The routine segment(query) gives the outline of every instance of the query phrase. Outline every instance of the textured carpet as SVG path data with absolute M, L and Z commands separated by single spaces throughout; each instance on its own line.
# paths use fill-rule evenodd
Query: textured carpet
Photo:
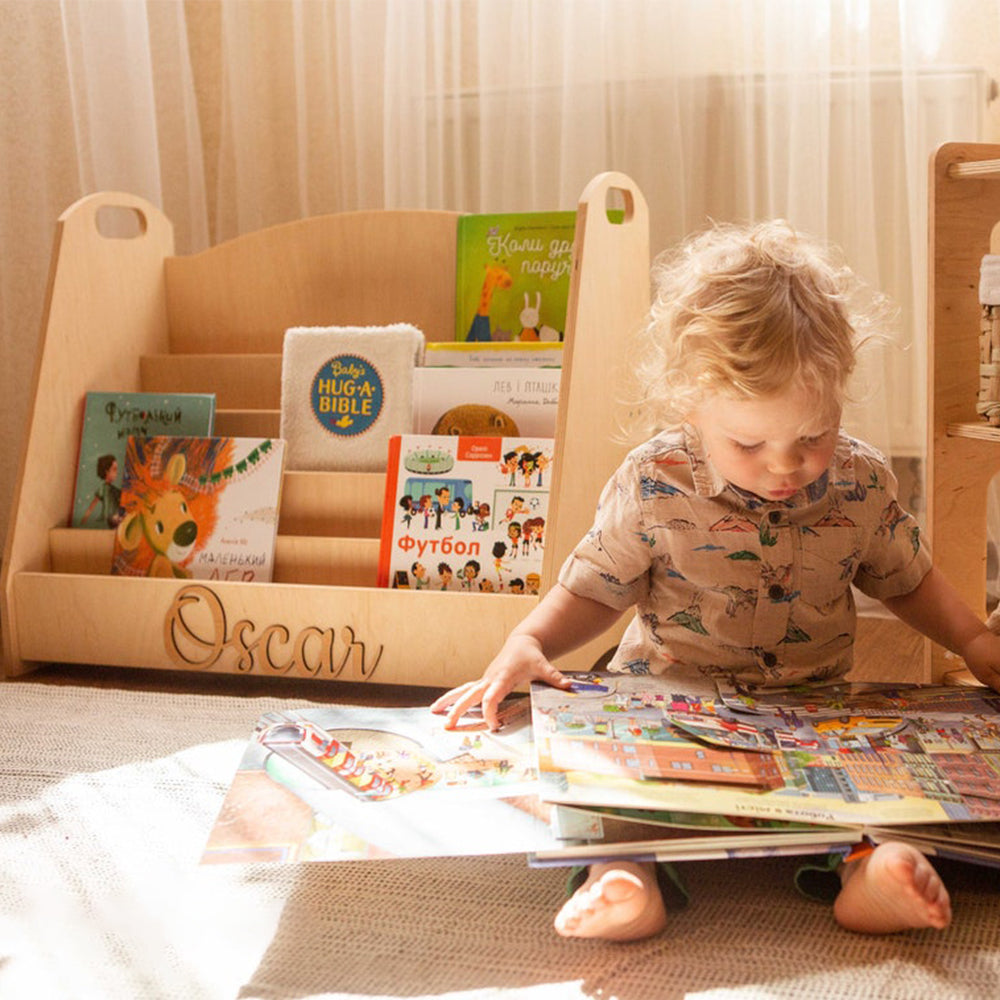
M 684 867 L 695 898 L 664 935 L 650 942 L 624 945 L 563 941 L 551 931 L 550 919 L 562 895 L 563 875 L 559 870 L 530 870 L 521 856 L 339 864 L 199 866 L 198 860 L 254 722 L 263 711 L 345 699 L 336 684 L 264 696 L 257 687 L 201 686 L 200 693 L 79 683 L 80 672 L 56 683 L 42 678 L 0 683 L 0 999 L 5 1000 L 232 1000 L 369 997 L 528 998 L 823 998 L 827 1000 L 990 998 L 1000 995 L 1000 897 L 995 872 L 956 866 L 947 872 L 957 910 L 954 924 L 944 933 L 915 932 L 874 940 L 836 929 L 827 908 L 800 899 L 790 884 L 791 860 L 697 862 Z

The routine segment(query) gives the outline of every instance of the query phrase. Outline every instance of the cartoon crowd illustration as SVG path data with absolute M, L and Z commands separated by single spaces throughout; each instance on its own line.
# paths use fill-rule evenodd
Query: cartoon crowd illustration
M 396 564 L 392 581 L 393 587 L 426 590 L 538 594 L 546 524 L 551 452 L 520 443 L 503 452 L 499 464 L 490 466 L 488 475 L 464 475 L 461 467 L 444 473 L 414 474 L 403 479 L 397 505 L 402 536 L 396 546 L 412 555 L 402 566 Z

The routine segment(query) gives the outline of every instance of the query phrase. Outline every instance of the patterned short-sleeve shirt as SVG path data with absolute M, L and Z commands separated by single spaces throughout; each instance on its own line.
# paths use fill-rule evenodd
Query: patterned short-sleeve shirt
M 610 670 L 661 673 L 673 664 L 693 665 L 709 675 L 772 685 L 841 677 L 851 666 L 856 614 L 851 583 L 873 598 L 884 599 L 912 592 L 932 566 L 914 518 L 898 505 L 896 480 L 884 458 L 871 447 L 841 433 L 828 471 L 788 500 L 768 501 L 725 482 L 706 458 L 694 430 L 683 428 L 663 433 L 631 452 L 603 490 L 593 526 L 561 568 L 560 581 L 571 592 L 623 610 L 635 605 L 636 612 L 611 663 Z

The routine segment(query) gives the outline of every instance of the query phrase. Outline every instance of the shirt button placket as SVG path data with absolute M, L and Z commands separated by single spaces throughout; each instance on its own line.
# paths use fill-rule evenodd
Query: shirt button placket
M 772 509 L 763 514 L 759 535 L 761 567 L 761 578 L 754 620 L 754 647 L 767 651 L 768 667 L 774 666 L 780 652 L 778 645 L 788 632 L 790 612 L 793 602 L 789 600 L 786 588 L 787 578 L 782 574 L 780 579 L 767 580 L 764 571 L 766 565 L 780 572 L 785 567 L 791 567 L 793 560 L 791 530 L 783 511 Z

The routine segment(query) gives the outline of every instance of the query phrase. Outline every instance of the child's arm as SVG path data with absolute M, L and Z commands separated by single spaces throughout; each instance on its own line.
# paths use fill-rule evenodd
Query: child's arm
M 1000 691 L 1000 638 L 989 631 L 983 622 L 979 620 L 939 570 L 932 568 L 917 587 L 909 593 L 884 600 L 885 604 L 894 614 L 932 640 L 962 657 L 975 677 L 993 689 Z
M 541 680 L 560 688 L 568 688 L 572 682 L 549 662 L 574 649 L 600 634 L 617 620 L 623 612 L 593 600 L 576 595 L 557 583 L 512 632 L 481 678 L 455 688 L 438 698 L 430 707 L 433 712 L 447 715 L 444 728 L 453 728 L 463 714 L 476 705 L 481 704 L 485 721 L 492 731 L 498 728 L 497 709 L 503 698 L 518 686 L 532 680 Z

